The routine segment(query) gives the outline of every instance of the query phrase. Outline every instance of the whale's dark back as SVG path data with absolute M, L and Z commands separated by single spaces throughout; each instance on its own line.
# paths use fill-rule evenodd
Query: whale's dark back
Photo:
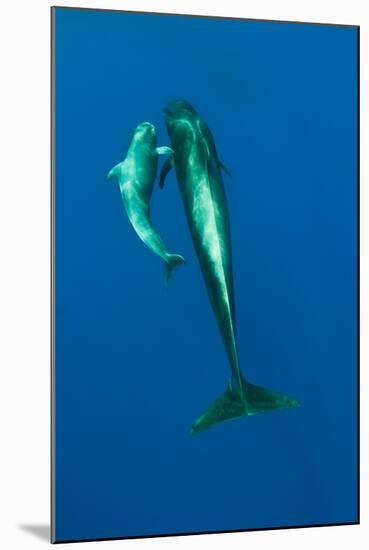
M 216 206 L 218 231 L 222 241 L 222 262 L 226 279 L 232 317 L 235 320 L 235 311 L 233 281 L 231 235 L 228 204 L 221 172 L 219 160 L 214 138 L 208 125 L 188 102 L 183 100 L 176 100 L 169 103 L 164 110 L 168 131 L 174 151 L 175 164 L 179 186 L 181 191 L 188 222 L 199 261 L 205 280 L 212 276 L 209 272 L 209 257 L 206 257 L 203 242 L 203 237 L 198 227 L 194 227 L 194 212 L 196 208 L 197 195 L 194 190 L 197 179 L 205 182 L 211 188 L 212 201 Z

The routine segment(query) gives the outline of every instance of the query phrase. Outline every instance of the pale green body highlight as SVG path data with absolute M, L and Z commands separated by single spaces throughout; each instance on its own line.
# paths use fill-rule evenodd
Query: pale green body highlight
M 108 177 L 115 177 L 118 181 L 124 206 L 131 224 L 139 237 L 151 251 L 163 259 L 166 265 L 166 272 L 165 279 L 167 284 L 174 269 L 184 263 L 184 258 L 179 255 L 169 253 L 162 238 L 152 224 L 150 212 L 150 202 L 157 170 L 158 155 L 171 154 L 172 150 L 168 147 L 156 147 L 156 132 L 154 126 L 146 121 L 136 127 L 125 159 L 110 171 Z
M 199 116 L 189 103 L 182 101 L 174 101 L 169 103 L 165 111 L 167 127 L 174 151 L 174 163 L 189 227 L 204 279 L 210 301 L 227 353 L 232 374 L 227 390 L 197 419 L 191 431 L 194 434 L 227 419 L 251 415 L 273 409 L 299 406 L 298 402 L 288 397 L 246 382 L 241 373 L 236 340 L 234 295 L 233 285 L 231 241 L 228 207 L 220 167 L 224 168 L 219 160 L 212 135 L 207 125 Z M 161 179 L 161 187 L 168 169 L 168 160 Z

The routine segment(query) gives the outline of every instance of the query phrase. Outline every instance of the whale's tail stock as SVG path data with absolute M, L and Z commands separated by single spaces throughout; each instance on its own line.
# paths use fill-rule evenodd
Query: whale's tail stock
M 214 425 L 233 418 L 238 418 L 244 416 L 249 416 L 278 409 L 289 408 L 294 408 L 299 406 L 299 401 L 282 394 L 276 393 L 270 390 L 247 382 L 242 379 L 242 391 L 230 380 L 227 390 L 209 406 L 207 410 L 196 420 L 192 427 L 191 434 L 195 435 L 201 431 L 205 430 Z
M 180 255 L 174 254 L 168 254 L 166 258 L 165 273 L 165 284 L 166 288 L 168 287 L 169 283 L 170 280 L 174 270 L 178 267 L 186 263 L 185 262 L 184 258 Z

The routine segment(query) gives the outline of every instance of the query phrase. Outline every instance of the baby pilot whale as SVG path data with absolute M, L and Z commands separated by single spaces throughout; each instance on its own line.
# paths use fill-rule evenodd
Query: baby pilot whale
M 150 122 L 143 122 L 136 127 L 125 159 L 110 170 L 107 178 L 117 178 L 121 194 L 128 217 L 139 238 L 144 242 L 149 249 L 162 258 L 166 265 L 165 276 L 166 287 L 174 269 L 186 261 L 181 255 L 169 253 L 161 237 L 152 224 L 150 214 L 150 201 L 157 171 L 158 155 L 173 154 L 172 149 L 166 146 L 158 147 L 155 127 Z
M 168 131 L 174 152 L 173 158 L 168 158 L 163 167 L 159 185 L 163 187 L 165 178 L 171 167 L 174 164 L 190 231 L 214 315 L 224 343 L 231 370 L 231 374 L 226 391 L 208 407 L 206 411 L 196 420 L 192 428 L 193 435 L 225 420 L 245 416 L 253 415 L 271 410 L 298 406 L 298 402 L 289 397 L 250 383 L 242 376 L 236 340 L 236 326 L 233 281 L 230 227 L 228 207 L 221 172 L 222 165 L 218 157 L 214 140 L 211 131 L 192 106 L 187 101 L 178 100 L 169 102 L 164 112 Z

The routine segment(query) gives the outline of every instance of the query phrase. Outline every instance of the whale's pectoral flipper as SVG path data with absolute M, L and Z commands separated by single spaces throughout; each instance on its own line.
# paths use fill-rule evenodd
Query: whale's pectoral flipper
M 167 159 L 164 163 L 161 170 L 160 174 L 159 185 L 160 188 L 163 189 L 165 182 L 166 177 L 170 171 L 174 166 L 174 157 L 173 155 Z
M 299 406 L 299 402 L 285 395 L 277 393 L 265 388 L 248 383 L 243 380 L 243 399 L 239 390 L 234 383 L 230 382 L 225 392 L 209 406 L 209 407 L 195 422 L 190 433 L 193 435 L 223 421 L 244 416 L 249 416 L 277 409 L 290 408 L 294 408 Z
M 156 148 L 156 153 L 159 155 L 165 155 L 165 154 L 169 155 L 173 155 L 174 151 L 170 147 L 166 146 L 161 146 Z
M 227 174 L 231 177 L 232 175 L 231 173 L 223 163 L 218 159 L 218 164 L 221 169 Z
M 166 257 L 165 276 L 165 285 L 167 289 L 171 278 L 172 274 L 175 269 L 181 265 L 185 264 L 185 260 L 184 259 L 181 255 L 173 254 L 168 254 L 167 259 Z
M 123 161 L 114 166 L 109 172 L 107 176 L 108 179 L 117 178 L 118 180 L 122 172 L 123 164 L 124 166 L 124 161 Z

